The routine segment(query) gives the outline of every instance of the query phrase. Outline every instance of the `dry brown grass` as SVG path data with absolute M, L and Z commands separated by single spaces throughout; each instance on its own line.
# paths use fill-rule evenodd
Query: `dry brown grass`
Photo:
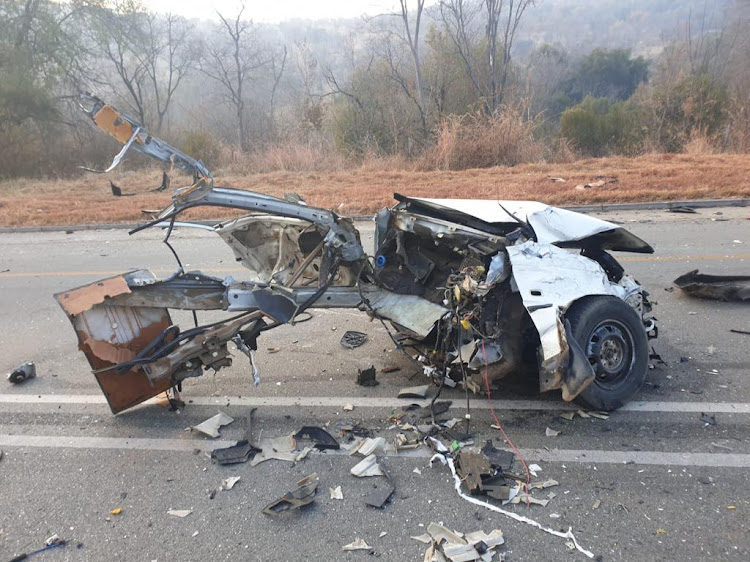
M 369 214 L 384 206 L 393 205 L 393 192 L 415 196 L 453 198 L 506 199 L 531 199 L 559 205 L 738 197 L 750 197 L 750 155 L 724 154 L 671 155 L 654 154 L 633 158 L 618 157 L 582 160 L 561 164 L 535 164 L 456 171 L 425 171 L 399 170 L 373 163 L 349 170 L 336 172 L 277 172 L 247 175 L 217 175 L 216 185 L 262 192 L 281 197 L 287 192 L 298 192 L 312 205 L 332 209 L 344 215 Z M 107 176 L 87 175 L 71 180 L 11 180 L 0 183 L 0 226 L 67 225 L 94 223 L 136 222 L 145 219 L 140 209 L 156 209 L 169 205 L 169 194 L 147 192 L 160 183 L 160 171 L 153 170 L 118 179 L 111 175 L 125 193 L 135 193 L 130 197 L 115 198 L 111 195 Z M 202 207 L 185 213 L 185 218 L 222 218 L 238 215 L 236 211 Z M 620 182 L 578 192 L 573 186 L 594 180 L 597 175 L 617 176 Z M 174 175 L 171 184 L 177 186 L 188 179 Z M 564 183 L 551 183 L 549 176 L 566 178 Z

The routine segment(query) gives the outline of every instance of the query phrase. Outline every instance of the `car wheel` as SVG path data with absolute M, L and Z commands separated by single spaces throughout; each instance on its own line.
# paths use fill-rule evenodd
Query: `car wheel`
M 614 410 L 624 405 L 640 390 L 646 378 L 648 367 L 648 339 L 641 319 L 633 308 L 617 297 L 599 296 L 582 299 L 574 303 L 566 313 L 574 337 L 594 370 L 595 378 L 574 400 L 581 405 L 591 409 L 607 411 Z

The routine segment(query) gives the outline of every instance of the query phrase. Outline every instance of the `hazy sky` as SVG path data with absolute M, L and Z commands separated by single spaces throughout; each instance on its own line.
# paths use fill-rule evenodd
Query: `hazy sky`
M 297 18 L 309 19 L 344 18 L 358 17 L 365 13 L 372 15 L 394 10 L 398 5 L 398 0 L 246 0 L 245 5 L 245 13 L 249 19 L 260 22 L 275 22 Z M 145 4 L 153 10 L 160 12 L 171 12 L 189 18 L 216 19 L 217 10 L 225 15 L 236 14 L 241 3 L 237 0 L 144 0 Z M 428 0 L 427 5 L 435 2 Z

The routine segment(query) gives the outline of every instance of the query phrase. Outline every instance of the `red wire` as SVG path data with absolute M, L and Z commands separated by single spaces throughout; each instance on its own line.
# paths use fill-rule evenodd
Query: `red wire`
M 523 457 L 512 441 L 508 436 L 505 431 L 495 412 L 492 402 L 491 393 L 487 375 L 487 370 L 486 355 L 484 341 L 482 341 L 482 350 L 485 361 L 485 367 L 483 371 L 483 377 L 485 382 L 488 404 L 496 425 L 498 427 L 506 441 L 512 448 L 514 452 L 524 467 L 526 475 L 526 487 L 528 491 L 528 485 L 530 481 L 530 472 L 526 463 Z

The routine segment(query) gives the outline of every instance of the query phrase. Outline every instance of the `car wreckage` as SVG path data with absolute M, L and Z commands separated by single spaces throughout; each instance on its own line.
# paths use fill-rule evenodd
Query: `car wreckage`
M 646 290 L 624 270 L 609 251 L 652 253 L 653 247 L 616 224 L 537 202 L 428 199 L 395 195 L 397 204 L 374 215 L 375 239 L 372 254 L 366 253 L 352 219 L 306 204 L 298 198 L 282 199 L 255 192 L 218 187 L 206 165 L 153 136 L 139 122 L 93 96 L 84 94 L 79 105 L 95 124 L 124 144 L 107 171 L 113 169 L 132 148 L 192 175 L 192 184 L 174 191 L 171 204 L 154 219 L 131 230 L 131 234 L 156 226 L 166 229 L 166 245 L 174 227 L 192 224 L 175 221 L 185 210 L 201 206 L 232 208 L 247 214 L 209 227 L 231 247 L 238 262 L 247 270 L 244 280 L 216 278 L 197 271 L 185 271 L 173 249 L 179 268 L 172 276 L 160 280 L 147 270 L 131 271 L 54 295 L 74 326 L 78 341 L 114 414 L 120 412 L 208 371 L 232 365 L 230 343 L 249 360 L 249 373 L 256 385 L 260 382 L 255 352 L 263 332 L 294 321 L 309 308 L 356 308 L 382 321 L 397 346 L 408 350 L 435 384 L 455 386 L 457 382 L 481 392 L 506 375 L 533 366 L 541 393 L 560 388 L 564 399 L 598 410 L 616 410 L 641 388 L 648 370 L 649 340 L 658 334 Z M 193 311 L 195 326 L 183 330 L 172 322 L 169 309 Z M 199 326 L 195 311 L 225 311 L 229 317 Z

